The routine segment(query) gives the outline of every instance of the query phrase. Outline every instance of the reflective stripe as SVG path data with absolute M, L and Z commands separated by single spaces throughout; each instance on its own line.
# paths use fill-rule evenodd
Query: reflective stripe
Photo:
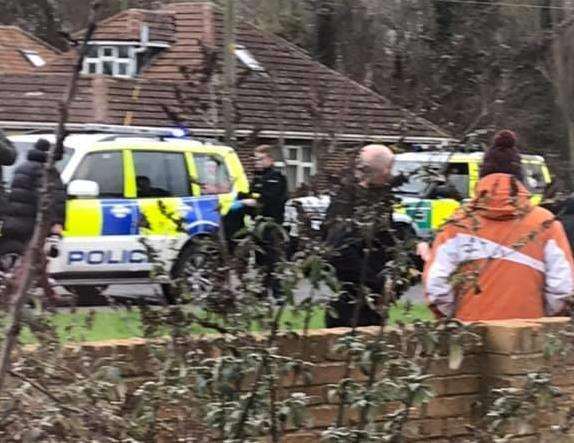
M 535 259 L 528 255 L 511 248 L 483 238 L 466 234 L 458 234 L 451 240 L 455 240 L 452 246 L 457 249 L 460 258 L 459 262 L 472 261 L 484 259 L 501 259 L 530 267 L 540 272 L 545 272 L 545 265 L 543 261 Z
M 71 199 L 67 201 L 66 230 L 63 236 L 68 237 L 96 237 L 101 234 L 103 219 L 100 200 L 95 200 Z
M 564 251 L 558 245 L 554 239 L 550 239 L 546 244 L 544 250 L 545 261 L 547 266 L 545 285 L 545 297 L 548 314 L 555 314 L 561 311 L 564 306 L 564 300 L 574 293 L 574 278 L 572 269 Z
M 441 245 L 438 249 L 435 257 L 427 273 L 426 285 L 426 291 L 430 302 L 446 315 L 451 315 L 454 304 L 454 294 L 452 286 L 449 281 L 451 276 L 458 266 L 459 261 L 456 253 L 456 249 L 452 246 L 455 242 L 457 238 L 453 238 Z
M 525 254 L 508 247 L 486 239 L 466 234 L 458 234 L 438 247 L 435 257 L 427 273 L 426 286 L 427 295 L 430 302 L 436 305 L 444 314 L 449 314 L 454 302 L 454 295 L 452 286 L 449 279 L 461 263 L 485 259 L 495 259 L 504 260 L 527 266 L 537 271 L 544 273 L 546 269 L 544 262 L 533 258 Z
M 221 220 L 218 196 L 207 196 L 205 197 L 195 198 L 191 197 L 182 199 L 182 203 L 185 207 L 187 211 L 183 217 L 185 222 L 184 226 L 189 235 L 194 235 L 205 233 L 212 233 L 218 229 Z

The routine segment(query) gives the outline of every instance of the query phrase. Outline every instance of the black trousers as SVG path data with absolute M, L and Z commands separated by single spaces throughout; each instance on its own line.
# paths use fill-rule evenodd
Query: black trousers
M 331 302 L 329 308 L 325 314 L 325 323 L 327 328 L 346 327 L 353 327 L 353 320 L 357 306 L 360 301 L 352 284 L 344 284 L 344 288 L 345 292 L 341 294 L 338 300 Z M 359 309 L 357 322 L 356 326 L 369 326 L 380 325 L 381 321 L 381 316 L 375 311 L 369 307 L 367 303 L 363 303 Z M 330 311 L 334 311 L 335 316 Z

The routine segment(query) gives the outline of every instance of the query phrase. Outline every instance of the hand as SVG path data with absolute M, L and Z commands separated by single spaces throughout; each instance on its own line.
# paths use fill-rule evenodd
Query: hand
M 420 242 L 417 244 L 416 251 L 417 255 L 420 256 L 423 261 L 428 261 L 430 257 L 430 247 L 428 243 L 426 242 Z
M 257 205 L 257 200 L 253 199 L 243 199 L 245 200 L 241 200 L 241 201 L 245 206 L 250 207 L 256 207 Z
M 56 224 L 52 226 L 51 230 L 51 234 L 61 236 L 63 232 L 63 226 L 60 224 Z

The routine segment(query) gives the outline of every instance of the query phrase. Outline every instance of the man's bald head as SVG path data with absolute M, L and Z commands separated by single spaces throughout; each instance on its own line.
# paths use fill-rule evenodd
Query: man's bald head
M 357 163 L 355 175 L 360 186 L 366 187 L 373 186 L 382 186 L 388 183 L 391 176 L 391 171 L 394 161 L 394 154 L 391 149 L 384 145 L 378 144 L 373 144 L 365 146 L 361 149 Z

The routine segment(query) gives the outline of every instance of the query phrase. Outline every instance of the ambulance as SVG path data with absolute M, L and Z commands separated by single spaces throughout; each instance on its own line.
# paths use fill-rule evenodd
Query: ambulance
M 395 159 L 394 174 L 402 174 L 407 178 L 404 184 L 395 190 L 396 194 L 401 200 L 401 204 L 397 206 L 397 211 L 408 215 L 414 222 L 417 235 L 422 238 L 431 237 L 456 210 L 464 202 L 474 197 L 476 185 L 479 180 L 479 174 L 484 152 L 441 151 L 424 151 L 398 154 Z M 533 203 L 537 204 L 541 202 L 545 190 L 551 181 L 550 172 L 542 156 L 534 155 L 521 155 L 524 185 L 531 192 Z

